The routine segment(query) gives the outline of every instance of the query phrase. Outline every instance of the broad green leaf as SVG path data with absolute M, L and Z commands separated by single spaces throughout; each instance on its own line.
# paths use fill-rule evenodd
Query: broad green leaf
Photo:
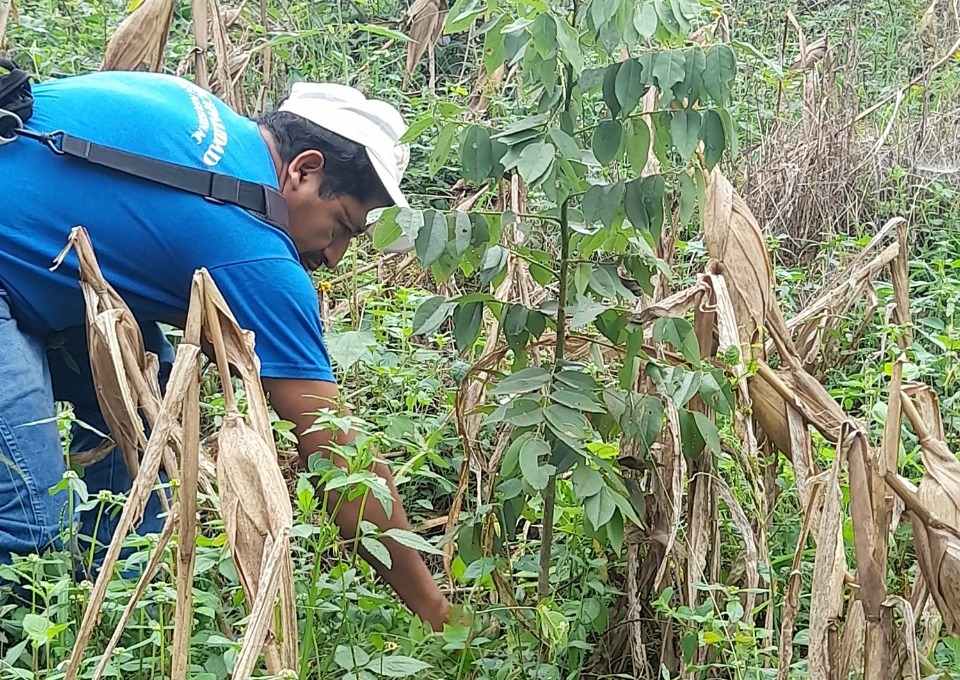
M 456 0 L 447 14 L 443 30 L 443 35 L 448 35 L 461 32 L 467 30 L 475 21 L 480 16 L 487 10 L 487 5 L 479 0 Z
M 559 128 L 551 128 L 548 134 L 552 142 L 553 142 L 561 157 L 578 162 L 582 162 L 582 150 L 578 142 L 571 136 Z
M 573 68 L 574 73 L 578 74 L 582 72 L 584 68 L 584 59 L 579 44 L 579 36 L 576 30 L 566 21 L 556 16 L 552 15 L 557 25 L 557 39 L 561 52 L 565 59 Z
M 403 144 L 408 144 L 416 140 L 424 131 L 437 124 L 437 119 L 432 115 L 426 115 L 414 121 L 399 140 Z
M 360 540 L 361 545 L 370 555 L 374 559 L 382 564 L 389 570 L 392 566 L 392 559 L 388 548 L 373 536 L 363 536 Z
M 722 109 L 719 114 L 723 123 L 725 142 L 729 148 L 731 157 L 735 157 L 738 152 L 738 140 L 737 129 L 729 113 L 726 109 Z
M 707 169 L 712 170 L 721 159 L 725 146 L 725 139 L 723 122 L 719 114 L 713 110 L 707 110 L 703 117 L 703 124 L 701 130 L 700 135 L 704 143 L 704 158 Z
M 624 133 L 626 155 L 634 172 L 639 175 L 645 167 L 649 156 L 650 138 L 650 132 L 646 121 L 639 118 L 634 118 L 626 121 Z
M 683 35 L 679 23 L 673 13 L 668 0 L 654 0 L 654 5 L 659 21 L 660 26 L 666 30 L 669 35 L 677 37 Z
M 593 150 L 598 162 L 602 165 L 606 165 L 616 157 L 621 145 L 623 129 L 622 123 L 618 120 L 603 120 L 597 127 L 594 132 L 593 139 Z
M 550 393 L 550 400 L 578 411 L 594 413 L 603 413 L 607 410 L 594 399 L 591 395 L 571 389 L 565 389 L 561 388 Z
M 492 73 L 503 64 L 505 58 L 504 41 L 504 36 L 502 32 L 502 27 L 505 26 L 508 20 L 505 15 L 498 20 L 496 24 L 487 31 L 484 36 L 483 53 L 483 63 L 487 73 Z
M 506 309 L 503 318 L 502 326 L 505 335 L 510 336 L 516 336 L 521 334 L 526 328 L 528 310 L 524 305 L 518 304 L 510 304 Z
M 583 196 L 581 206 L 582 215 L 587 224 L 591 224 L 600 220 L 601 207 L 605 194 L 605 185 L 597 184 L 590 187 Z
M 540 142 L 528 145 L 521 153 L 517 165 L 518 172 L 528 184 L 533 184 L 539 179 L 546 175 L 555 160 L 555 148 L 552 144 Z
M 547 487 L 550 477 L 557 469 L 548 463 L 541 465 L 540 459 L 550 454 L 550 448 L 545 440 L 535 437 L 528 440 L 521 448 L 519 454 L 519 460 L 520 468 L 524 478 L 534 489 L 541 490 Z
M 705 442 L 708 449 L 715 455 L 719 455 L 721 451 L 721 444 L 718 430 L 715 422 L 700 412 L 694 412 L 694 418 L 701 435 Z
M 663 97 L 661 106 L 666 106 L 674 100 L 673 87 L 684 80 L 685 74 L 685 58 L 683 52 L 676 50 L 669 50 L 657 54 L 653 64 L 652 71 Z
M 433 264 L 440 256 L 446 247 L 448 232 L 446 220 L 441 212 L 434 210 L 429 210 L 424 213 L 424 224 L 420 229 L 415 242 L 416 252 L 425 266 Z
M 658 21 L 656 11 L 651 1 L 646 1 L 643 5 L 640 11 L 634 13 L 633 18 L 634 26 L 637 31 L 644 40 L 650 40 L 653 36 L 657 29 Z
M 612 228 L 615 223 L 623 201 L 624 191 L 624 183 L 622 181 L 606 186 L 603 191 L 603 199 L 600 205 L 600 218 L 602 223 L 608 228 Z
M 587 518 L 595 530 L 598 530 L 606 524 L 613 515 L 616 509 L 616 505 L 612 497 L 612 493 L 607 488 L 602 488 L 599 492 L 585 499 L 584 504 L 584 513 Z
M 454 211 L 454 245 L 456 254 L 460 256 L 470 248 L 472 236 L 472 223 L 470 217 L 467 213 L 460 211 Z
M 669 0 L 669 3 L 672 14 L 677 22 L 681 34 L 685 35 L 690 33 L 691 27 L 689 19 L 686 15 L 682 6 L 679 0 Z
M 616 17 L 620 4 L 619 0 L 593 0 L 590 4 L 589 11 L 591 22 L 594 27 L 599 28 Z
M 660 175 L 651 175 L 643 178 L 641 187 L 645 209 L 649 222 L 649 230 L 658 241 L 664 218 L 664 209 L 663 204 L 665 188 L 664 178 Z
M 625 117 L 629 116 L 637 106 L 646 89 L 646 82 L 639 62 L 635 59 L 628 59 L 622 63 L 615 79 L 615 92 L 620 108 L 620 113 Z
M 576 468 L 572 474 L 572 479 L 574 491 L 579 498 L 585 499 L 598 493 L 604 486 L 602 475 L 596 470 L 581 462 Z
M 481 267 L 481 271 L 480 280 L 483 285 L 488 285 L 503 269 L 507 263 L 509 254 L 506 250 L 500 246 L 493 246 L 486 251 Z
M 627 315 L 621 313 L 614 309 L 610 309 L 599 315 L 594 321 L 595 326 L 607 339 L 616 344 L 620 344 L 623 339 L 623 334 L 628 321 Z
M 685 458 L 690 459 L 698 457 L 703 451 L 706 444 L 694 413 L 685 408 L 681 408 L 678 412 L 678 416 L 681 433 L 681 447 Z
M 685 76 L 683 82 L 675 88 L 677 97 L 686 108 L 691 108 L 699 101 L 703 85 L 703 75 L 705 68 L 705 53 L 698 46 L 688 50 L 685 57 Z
M 334 653 L 334 662 L 341 668 L 345 670 L 351 670 L 357 668 L 361 668 L 370 662 L 370 655 L 357 645 L 350 646 L 342 645 L 338 645 Z
M 443 551 L 434 546 L 421 536 L 410 531 L 397 528 L 391 528 L 383 533 L 384 538 L 389 538 L 400 544 L 415 550 L 425 553 L 437 555 L 444 555 Z
M 442 167 L 446 164 L 452 146 L 453 140 L 459 126 L 455 123 L 448 123 L 441 129 L 435 146 L 430 155 L 428 162 L 428 171 L 431 176 L 437 175 Z
M 463 575 L 463 578 L 472 580 L 479 579 L 492 573 L 496 567 L 496 559 L 493 557 L 484 557 L 470 563 Z
M 462 353 L 468 350 L 476 340 L 478 336 L 482 319 L 484 305 L 480 301 L 459 305 L 453 315 L 455 343 L 458 351 Z
M 703 78 L 704 88 L 717 105 L 726 106 L 730 98 L 733 81 L 736 75 L 736 60 L 733 50 L 726 44 L 715 44 L 708 49 L 705 56 L 705 66 Z
M 544 314 L 535 310 L 528 310 L 526 327 L 528 332 L 534 337 L 538 338 L 542 335 L 546 328 L 546 318 Z
M 649 395 L 639 395 L 633 394 L 630 399 L 629 407 L 624 413 L 621 422 L 624 432 L 640 446 L 642 452 L 646 453 L 659 437 L 664 421 L 664 407 L 660 399 Z
M 696 150 L 700 140 L 701 118 L 699 111 L 692 109 L 680 109 L 673 113 L 671 124 L 671 134 L 675 147 L 685 163 L 691 157 Z
M 367 330 L 358 331 L 354 330 L 337 333 L 333 332 L 325 333 L 324 338 L 329 355 L 341 370 L 347 370 L 372 348 L 376 347 L 378 343 L 376 338 L 372 332 Z
M 592 298 L 585 296 L 579 296 L 570 309 L 571 313 L 570 324 L 571 329 L 575 329 L 580 328 L 592 322 L 595 318 L 609 307 L 598 302 Z
M 577 81 L 577 87 L 581 93 L 585 94 L 591 91 L 602 83 L 607 69 L 605 67 L 601 68 L 590 68 L 581 73 Z
M 508 405 L 506 409 L 504 420 L 517 427 L 529 427 L 538 424 L 543 421 L 543 412 L 539 401 L 533 398 L 521 397 L 512 400 Z
M 470 241 L 470 245 L 474 247 L 484 247 L 489 243 L 490 237 L 490 228 L 486 216 L 479 213 L 471 213 L 469 216 L 472 226 L 472 233 Z
M 412 324 L 412 334 L 417 335 L 426 335 L 435 332 L 453 310 L 454 304 L 442 296 L 433 296 L 422 303 L 415 312 Z
M 580 371 L 567 369 L 556 374 L 556 380 L 560 383 L 579 390 L 592 391 L 597 391 L 600 387 L 596 380 L 591 376 Z
M 431 664 L 408 656 L 394 655 L 395 656 L 382 657 L 372 660 L 365 666 L 365 670 L 372 672 L 382 677 L 395 678 L 399 678 L 411 676 L 433 668 Z
M 535 366 L 530 366 L 508 376 L 489 392 L 493 396 L 527 393 L 540 389 L 549 382 L 550 375 L 545 369 Z
M 462 139 L 460 149 L 462 167 L 465 179 L 477 184 L 487 177 L 493 166 L 492 145 L 488 132 L 484 127 L 477 125 L 472 125 L 465 132 Z
M 679 177 L 680 190 L 679 194 L 679 215 L 682 224 L 687 224 L 691 219 L 697 204 L 697 195 L 695 186 L 693 180 L 687 172 L 680 172 Z
M 373 228 L 372 244 L 375 249 L 380 250 L 394 243 L 403 233 L 397 219 L 399 208 L 392 207 L 387 209 L 381 214 Z
M 643 179 L 638 178 L 627 183 L 625 193 L 625 213 L 627 218 L 637 231 L 648 232 L 650 229 L 650 220 L 646 208 L 643 189 Z
M 700 366 L 700 354 L 699 345 L 693 327 L 687 320 L 676 317 L 661 317 L 654 323 L 653 336 L 655 342 L 666 342 L 678 350 L 687 361 L 696 366 Z
M 538 15 L 530 28 L 531 35 L 534 46 L 541 59 L 547 59 L 557 49 L 557 24 L 549 13 L 543 13 Z
M 556 433 L 573 442 L 581 441 L 586 437 L 590 429 L 589 423 L 582 413 L 558 404 L 554 403 L 545 407 L 544 415 L 548 425 Z
M 616 82 L 621 64 L 618 62 L 607 67 L 604 73 L 602 85 L 602 92 L 604 101 L 611 114 L 612 118 L 618 116 L 620 112 L 620 105 L 616 91 Z

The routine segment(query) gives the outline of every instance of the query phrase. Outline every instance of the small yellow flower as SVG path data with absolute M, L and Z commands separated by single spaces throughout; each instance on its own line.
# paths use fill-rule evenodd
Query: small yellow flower
M 326 280 L 320 282 L 320 286 L 321 290 L 325 293 L 329 293 L 332 288 L 332 286 L 330 282 Z
M 960 50 L 956 50 L 953 55 L 956 60 L 960 61 Z

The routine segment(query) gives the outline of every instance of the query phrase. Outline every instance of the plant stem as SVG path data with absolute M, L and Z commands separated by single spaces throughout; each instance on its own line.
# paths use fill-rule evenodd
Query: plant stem
M 568 275 L 570 255 L 570 232 L 568 220 L 568 211 L 569 199 L 565 199 L 561 207 L 561 258 L 560 262 L 556 341 L 554 363 L 555 368 L 564 359 L 567 328 L 567 318 L 566 311 L 568 284 Z M 540 571 L 538 581 L 538 598 L 542 600 L 549 593 L 549 571 L 551 562 L 556 493 L 556 474 L 552 474 L 542 495 L 544 503 L 543 516 L 543 530 L 541 541 L 539 561 Z

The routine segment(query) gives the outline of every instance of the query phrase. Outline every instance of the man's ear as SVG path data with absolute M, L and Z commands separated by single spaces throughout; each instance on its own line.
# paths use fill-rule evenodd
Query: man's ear
M 323 177 L 323 171 L 325 164 L 325 159 L 323 155 L 320 151 L 312 150 L 302 152 L 291 161 L 288 169 L 288 173 L 292 188 L 297 189 L 302 184 L 310 181 L 322 183 Z

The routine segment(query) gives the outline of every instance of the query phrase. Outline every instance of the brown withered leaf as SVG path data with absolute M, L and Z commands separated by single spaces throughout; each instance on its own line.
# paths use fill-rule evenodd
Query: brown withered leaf
M 129 16 L 124 19 L 109 40 L 100 70 L 124 70 L 129 71 L 140 70 L 159 71 L 163 63 L 163 58 L 172 19 L 174 6 L 174 0 L 143 0 Z

